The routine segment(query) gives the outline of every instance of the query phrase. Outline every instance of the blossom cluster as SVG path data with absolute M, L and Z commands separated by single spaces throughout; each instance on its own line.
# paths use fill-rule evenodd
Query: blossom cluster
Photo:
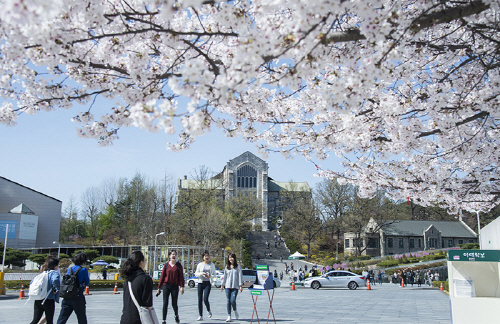
M 327 160 L 333 154 L 343 159 L 344 170 L 329 170 L 327 161 L 318 166 L 318 175 L 358 185 L 361 196 L 368 197 L 383 188 L 391 199 L 411 199 L 422 206 L 439 205 L 453 212 L 463 209 L 473 211 L 488 210 L 497 204 L 500 193 L 499 144 L 500 92 L 499 10 L 497 1 L 375 0 L 371 1 L 305 0 L 262 0 L 207 3 L 201 0 L 164 1 L 154 0 L 57 0 L 48 2 L 31 0 L 4 0 L 0 18 L 2 41 L 0 45 L 0 96 L 5 100 L 0 109 L 0 124 L 15 125 L 18 113 L 32 114 L 83 105 L 90 109 L 75 114 L 74 121 L 81 125 L 77 135 L 97 139 L 100 145 L 108 145 L 118 138 L 119 128 L 136 127 L 151 131 L 178 135 L 178 141 L 167 146 L 174 151 L 189 148 L 197 137 L 216 127 L 222 128 L 228 137 L 239 136 L 250 142 L 258 142 L 264 154 L 276 148 L 286 157 L 299 153 L 308 159 Z M 112 102 L 108 108 L 97 109 L 93 104 L 98 96 Z M 181 97 L 190 101 L 184 106 L 177 102 Z

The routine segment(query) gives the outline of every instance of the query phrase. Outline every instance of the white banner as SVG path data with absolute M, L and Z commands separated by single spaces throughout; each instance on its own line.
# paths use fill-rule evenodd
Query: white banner
M 38 216 L 32 215 L 22 214 L 21 217 L 19 232 L 19 239 L 36 240 L 37 236 Z

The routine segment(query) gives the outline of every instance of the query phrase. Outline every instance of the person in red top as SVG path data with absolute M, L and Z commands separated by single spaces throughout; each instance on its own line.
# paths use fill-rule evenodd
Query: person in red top
M 167 315 L 169 295 L 173 296 L 172 297 L 172 307 L 174 311 L 175 317 L 175 322 L 180 323 L 178 312 L 178 300 L 179 290 L 182 295 L 184 292 L 184 287 L 185 283 L 184 279 L 183 270 L 181 263 L 177 261 L 177 252 L 174 250 L 172 250 L 169 255 L 169 262 L 166 263 L 162 270 L 162 271 L 158 287 L 157 296 L 161 293 L 161 289 L 163 286 L 163 307 L 162 318 L 163 324 L 165 324 Z

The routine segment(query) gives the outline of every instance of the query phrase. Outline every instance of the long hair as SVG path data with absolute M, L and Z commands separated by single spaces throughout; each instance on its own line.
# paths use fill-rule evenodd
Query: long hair
M 133 271 L 138 269 L 141 262 L 145 260 L 145 258 L 142 252 L 140 251 L 134 251 L 128 258 L 124 263 L 120 271 L 121 275 L 123 278 L 127 278 L 132 272 Z
M 231 269 L 231 265 L 232 265 L 229 259 L 229 257 L 232 257 L 234 259 L 234 263 L 233 268 L 237 268 L 238 265 L 237 260 L 235 253 L 231 253 L 230 255 L 229 253 L 226 261 L 226 267 L 229 271 Z
M 41 272 L 43 272 L 49 269 L 48 266 L 48 264 L 51 258 L 55 258 L 57 257 L 57 253 L 49 253 L 47 256 L 45 261 L 43 265 L 41 266 L 40 271 Z

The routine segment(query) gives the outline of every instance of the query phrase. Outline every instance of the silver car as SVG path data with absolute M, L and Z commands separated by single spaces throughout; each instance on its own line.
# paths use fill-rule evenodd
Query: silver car
M 314 289 L 318 289 L 322 287 L 343 288 L 348 288 L 352 290 L 362 287 L 366 286 L 365 278 L 364 277 L 348 271 L 335 270 L 318 277 L 307 278 L 304 283 L 304 287 L 310 287 Z

